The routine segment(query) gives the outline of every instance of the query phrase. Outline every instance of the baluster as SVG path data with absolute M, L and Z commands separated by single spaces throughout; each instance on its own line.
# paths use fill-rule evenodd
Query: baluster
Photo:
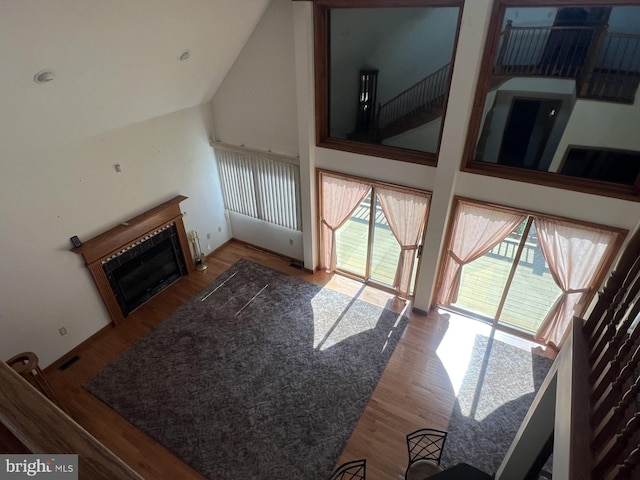
M 612 340 L 616 333 L 618 324 L 625 314 L 629 304 L 629 298 L 628 291 L 629 283 L 633 280 L 632 271 L 629 271 L 621 287 L 614 297 L 602 320 L 603 325 L 600 329 L 600 334 L 597 338 L 592 337 L 590 344 L 590 361 L 594 364 L 606 344 Z M 640 260 L 638 262 L 638 266 L 640 266 Z
M 615 332 L 615 325 L 612 325 L 611 319 L 626 295 L 629 288 L 640 270 L 640 233 L 636 232 L 620 258 L 608 280 L 605 288 L 590 316 L 585 329 L 589 339 L 589 346 L 592 352 L 597 351 L 597 346 L 604 341 L 608 341 Z
M 640 277 L 637 276 L 640 269 L 640 258 L 638 258 L 629 271 L 619 292 L 621 294 L 614 297 L 612 307 L 613 315 L 610 319 L 604 332 L 591 348 L 590 359 L 594 366 L 594 371 L 589 378 L 593 381 L 601 373 L 603 364 L 600 360 L 607 344 L 613 341 L 619 331 L 618 327 L 625 317 L 630 304 L 635 301 L 640 291 Z M 604 363 L 611 356 L 604 358 Z
M 633 478 L 637 478 L 637 475 L 633 476 L 632 475 L 637 469 L 640 464 L 640 443 L 629 455 L 623 462 L 622 464 L 618 464 L 614 470 L 615 476 L 609 477 L 607 479 L 611 478 L 613 480 L 630 480 Z
M 622 389 L 624 385 L 631 376 L 640 363 L 640 345 L 638 345 L 630 360 L 619 373 L 613 382 L 609 386 L 604 394 L 599 399 L 595 399 L 592 417 L 592 424 L 597 425 L 610 410 L 616 399 L 622 397 Z
M 606 370 L 611 369 L 617 370 L 621 362 L 632 346 L 635 342 L 635 338 L 640 334 L 640 329 L 636 328 L 629 335 L 629 330 L 640 310 L 640 279 L 639 277 L 625 300 L 619 307 L 610 325 L 613 325 L 613 336 L 600 352 L 595 361 L 589 378 L 591 382 L 596 382 L 597 385 L 596 379 L 601 378 Z M 633 294 L 633 300 L 632 307 L 629 311 L 629 303 L 628 298 Z M 592 359 L 598 352 L 594 350 L 591 354 Z
M 624 415 L 628 407 L 635 401 L 635 397 L 640 393 L 640 377 L 638 377 L 628 390 L 627 390 L 618 403 L 605 417 L 600 423 L 594 433 L 591 445 L 593 450 L 598 451 L 606 443 L 608 439 L 612 437 L 617 427 L 624 419 Z M 638 411 L 629 422 L 636 426 L 640 419 L 640 414 Z
M 640 430 L 640 412 L 637 412 L 626 424 L 620 433 L 613 436 L 602 451 L 597 454 L 595 464 L 593 471 L 593 478 L 602 478 L 605 472 L 613 467 L 618 457 L 624 450 L 629 442 L 630 438 Z M 626 459 L 623 463 L 627 461 L 630 459 Z

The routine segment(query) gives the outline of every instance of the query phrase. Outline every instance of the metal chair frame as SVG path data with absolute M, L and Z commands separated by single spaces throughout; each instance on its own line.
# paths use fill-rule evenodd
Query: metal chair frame
M 361 459 L 344 463 L 336 468 L 330 479 L 331 480 L 366 480 L 366 459 Z
M 423 428 L 410 433 L 406 436 L 409 459 L 409 463 L 405 472 L 405 476 L 412 464 L 420 460 L 427 460 L 434 461 L 439 466 L 447 435 L 447 431 L 427 428 Z

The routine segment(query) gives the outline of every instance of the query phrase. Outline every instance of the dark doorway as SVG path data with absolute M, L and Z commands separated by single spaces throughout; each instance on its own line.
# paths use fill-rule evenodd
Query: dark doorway
M 498 159 L 498 164 L 537 170 L 563 101 L 558 100 L 523 98 L 514 98 L 505 130 Z

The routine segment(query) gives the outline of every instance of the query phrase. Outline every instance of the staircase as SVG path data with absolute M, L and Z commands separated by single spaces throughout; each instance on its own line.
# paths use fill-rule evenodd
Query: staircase
M 375 127 L 375 142 L 380 144 L 383 140 L 428 123 L 440 117 L 443 113 L 448 87 L 448 82 L 452 65 L 449 63 L 402 92 L 387 102 L 379 106 Z

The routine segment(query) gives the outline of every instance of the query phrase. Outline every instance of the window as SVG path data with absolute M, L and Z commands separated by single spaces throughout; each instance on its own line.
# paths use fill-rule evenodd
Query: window
M 571 0 L 557 0 L 545 6 L 531 0 L 504 0 L 495 3 L 466 145 L 462 169 L 466 171 L 638 201 L 640 197 L 640 138 L 632 126 L 640 123 L 640 102 L 636 97 L 640 83 L 640 2 L 635 6 L 621 0 L 603 3 L 587 0 L 577 4 Z M 603 153 L 616 150 L 625 154 Z
M 363 2 L 356 0 L 319 0 L 314 3 L 316 53 L 315 57 L 316 85 L 317 139 L 319 146 L 407 161 L 435 165 L 447 100 L 460 19 L 462 0 L 417 0 L 409 7 L 400 7 L 395 0 L 374 0 L 366 3 L 367 8 L 362 8 Z
M 221 183 L 225 209 L 262 220 L 294 230 L 301 231 L 299 166 L 297 159 L 258 151 L 225 145 L 218 142 L 214 146 Z
M 626 232 L 614 228 L 578 222 L 504 207 L 492 206 L 468 200 L 458 199 L 448 248 L 445 252 L 437 299 L 440 305 L 453 307 L 487 319 L 499 326 L 522 332 L 544 343 L 560 346 L 573 315 L 581 315 L 600 284 Z
M 420 247 L 427 220 L 431 196 L 429 192 L 326 171 L 319 169 L 320 253 L 320 267 L 330 272 L 339 270 L 362 279 L 392 289 L 404 297 L 412 295 L 416 277 Z

